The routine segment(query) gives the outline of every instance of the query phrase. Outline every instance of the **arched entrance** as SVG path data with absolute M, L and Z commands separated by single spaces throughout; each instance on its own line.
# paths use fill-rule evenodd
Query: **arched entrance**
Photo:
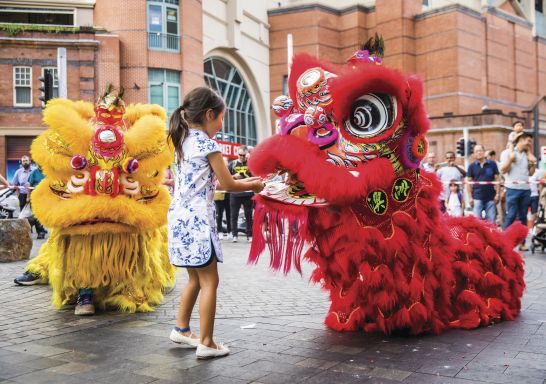
M 224 117 L 224 124 L 221 132 L 218 133 L 218 139 L 252 146 L 257 145 L 257 137 L 256 120 L 251 98 L 244 80 L 234 66 L 224 59 L 214 56 L 206 59 L 204 65 L 205 81 L 208 86 L 215 90 L 222 96 L 226 103 L 226 113 Z

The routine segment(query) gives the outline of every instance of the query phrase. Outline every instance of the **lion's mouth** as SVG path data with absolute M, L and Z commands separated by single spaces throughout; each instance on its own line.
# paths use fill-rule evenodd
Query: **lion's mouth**
M 89 219 L 72 224 L 71 226 L 77 226 L 92 225 L 109 223 L 112 224 L 123 224 L 123 223 L 106 218 L 91 218 L 93 219 Z
M 312 206 L 322 206 L 327 205 L 326 201 L 307 191 L 304 183 L 300 181 L 291 173 L 284 171 L 277 174 L 270 175 L 267 179 L 264 180 L 265 188 L 260 194 L 271 199 L 290 204 Z

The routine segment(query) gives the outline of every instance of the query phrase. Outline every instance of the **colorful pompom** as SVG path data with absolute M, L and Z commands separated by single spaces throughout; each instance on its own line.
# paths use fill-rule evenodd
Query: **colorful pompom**
M 73 156 L 70 162 L 71 168 L 75 170 L 80 170 L 84 169 L 87 165 L 87 161 L 85 157 L 81 155 L 76 155 L 74 156 Z
M 138 169 L 139 165 L 138 160 L 132 157 L 130 157 L 125 160 L 122 165 L 123 171 L 129 174 L 131 174 L 135 173 Z

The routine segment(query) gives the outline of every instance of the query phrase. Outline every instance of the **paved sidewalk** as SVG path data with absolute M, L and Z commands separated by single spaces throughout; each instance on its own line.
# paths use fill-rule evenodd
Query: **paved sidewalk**
M 13 284 L 13 278 L 24 270 L 24 262 L 0 264 L 0 383 L 113 383 L 117 384 L 224 383 L 437 383 L 469 384 L 474 383 L 546 383 L 546 254 L 525 254 L 527 291 L 524 297 L 524 310 L 517 320 L 472 331 L 450 331 L 438 336 L 405 337 L 358 333 L 337 333 L 326 329 L 322 322 L 328 307 L 327 294 L 307 282 L 312 267 L 305 264 L 303 277 L 295 273 L 286 276 L 269 272 L 267 258 L 262 258 L 257 266 L 248 266 L 245 261 L 250 244 L 223 242 L 226 263 L 220 266 L 220 285 L 215 337 L 231 346 L 232 354 L 225 358 L 209 361 L 196 361 L 194 351 L 181 348 L 169 341 L 168 335 L 173 325 L 179 295 L 186 278 L 184 270 L 179 272 L 177 287 L 154 313 L 133 315 L 105 313 L 86 318 L 76 318 L 71 310 L 57 311 L 50 307 L 50 289 L 46 286 L 18 287 Z M 198 319 L 194 318 L 191 326 L 198 330 Z M 36 242 L 33 254 L 41 243 Z

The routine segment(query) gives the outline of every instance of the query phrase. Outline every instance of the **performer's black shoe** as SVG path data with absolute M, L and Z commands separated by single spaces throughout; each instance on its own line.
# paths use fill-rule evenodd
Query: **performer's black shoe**
M 27 286 L 41 284 L 45 284 L 47 283 L 47 279 L 45 279 L 41 278 L 38 274 L 35 274 L 29 271 L 25 271 L 22 275 L 17 277 L 14 279 L 14 283 L 18 285 Z

